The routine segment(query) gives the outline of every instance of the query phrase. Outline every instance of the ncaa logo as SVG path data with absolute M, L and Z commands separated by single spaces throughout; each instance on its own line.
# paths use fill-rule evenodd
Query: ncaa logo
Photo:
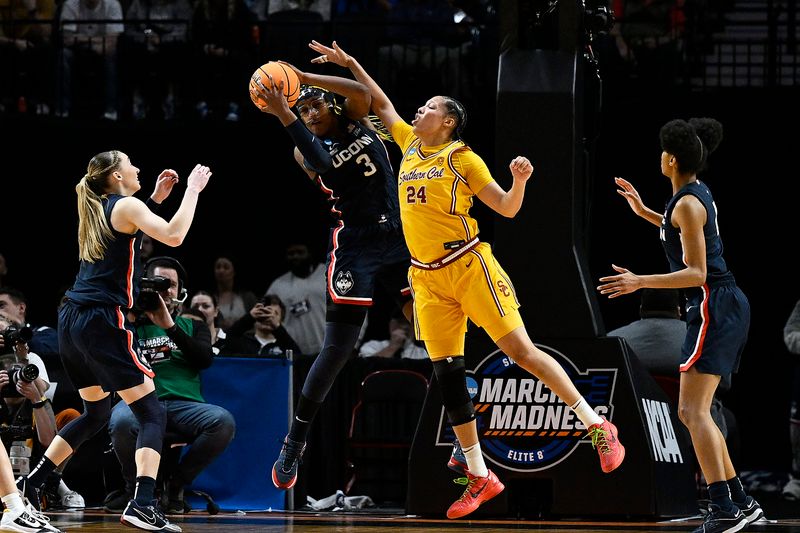
M 484 358 L 467 377 L 467 388 L 475 406 L 478 433 L 483 454 L 491 462 L 508 470 L 520 472 L 534 472 L 548 469 L 563 461 L 582 444 L 590 446 L 586 429 L 567 404 L 563 402 L 542 382 L 520 367 L 499 349 Z M 617 374 L 617 368 L 580 370 L 566 355 L 550 347 L 536 345 L 550 355 L 562 366 L 581 394 L 599 415 L 612 419 L 614 390 Z M 446 413 L 442 407 L 437 444 L 448 445 L 452 442 L 452 430 L 447 420 Z

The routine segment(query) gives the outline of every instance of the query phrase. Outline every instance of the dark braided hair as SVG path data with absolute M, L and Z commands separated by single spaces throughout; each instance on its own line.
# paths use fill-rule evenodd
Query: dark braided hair
M 695 174 L 705 169 L 708 155 L 717 148 L 723 137 L 723 129 L 721 123 L 712 118 L 692 118 L 687 121 L 679 119 L 673 120 L 663 125 L 659 133 L 662 150 L 673 155 L 676 159 L 681 173 Z
M 462 139 L 462 134 L 467 122 L 467 114 L 465 108 L 461 102 L 449 96 L 442 96 L 446 107 L 446 116 L 453 117 L 456 123 L 453 133 L 453 139 Z

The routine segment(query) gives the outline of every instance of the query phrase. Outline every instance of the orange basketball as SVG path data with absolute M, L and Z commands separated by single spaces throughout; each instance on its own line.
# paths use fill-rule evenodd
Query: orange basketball
M 288 100 L 289 107 L 293 107 L 298 99 L 300 88 L 299 78 L 292 68 L 286 66 L 274 61 L 270 61 L 257 68 L 251 77 L 249 84 L 249 90 L 250 98 L 257 107 L 262 110 L 266 107 L 266 103 L 258 97 L 258 93 L 256 89 L 256 84 L 259 80 L 267 89 L 271 87 L 270 76 L 278 86 L 283 81 L 283 91 Z

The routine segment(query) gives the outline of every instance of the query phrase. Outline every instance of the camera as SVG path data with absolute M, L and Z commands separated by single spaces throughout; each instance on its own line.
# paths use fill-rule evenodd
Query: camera
M 136 303 L 136 308 L 141 311 L 153 311 L 159 308 L 160 304 L 160 300 L 159 293 L 169 290 L 171 283 L 170 279 L 162 276 L 155 276 L 151 277 L 144 277 L 140 279 L 140 291 Z
M 17 389 L 17 384 L 20 380 L 28 383 L 32 382 L 39 377 L 39 368 L 34 364 L 30 363 L 25 365 L 17 364 L 12 365 L 6 372 L 9 378 L 9 383 L 2 390 L 2 397 L 19 397 L 21 396 Z
M 4 340 L 5 346 L 8 349 L 12 349 L 18 342 L 27 342 L 33 338 L 33 330 L 29 327 L 25 326 L 21 327 L 14 325 L 10 325 L 1 333 Z

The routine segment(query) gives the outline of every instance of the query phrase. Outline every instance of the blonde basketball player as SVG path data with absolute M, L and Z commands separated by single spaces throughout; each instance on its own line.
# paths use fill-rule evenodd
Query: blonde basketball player
M 312 61 L 317 63 L 330 62 L 350 69 L 357 80 L 369 87 L 372 97 L 372 108 L 389 130 L 403 152 L 398 181 L 401 218 L 406 241 L 412 257 L 409 278 L 414 300 L 414 314 L 417 337 L 424 340 L 436 374 L 447 414 L 463 450 L 467 467 L 468 485 L 462 496 L 447 510 L 447 518 L 461 518 L 504 490 L 504 486 L 484 462 L 477 433 L 474 408 L 466 387 L 464 340 L 468 318 L 487 332 L 498 346 L 519 365 L 542 381 L 571 407 L 588 430 L 599 453 L 602 470 L 609 473 L 622 463 L 625 451 L 618 439 L 616 426 L 598 415 L 580 394 L 564 370 L 555 360 L 535 346 L 528 335 L 518 311 L 519 305 L 511 281 L 495 259 L 488 244 L 480 242 L 477 222 L 468 213 L 475 196 L 502 216 L 514 217 L 522 205 L 526 183 L 534 169 L 527 158 L 518 155 L 509 165 L 514 182 L 507 192 L 497 184 L 486 165 L 460 138 L 466 122 L 466 111 L 459 101 L 447 96 L 434 96 L 419 108 L 411 125 L 403 121 L 384 92 L 356 61 L 333 42 L 330 48 L 313 40 L 309 46 L 322 55 Z

